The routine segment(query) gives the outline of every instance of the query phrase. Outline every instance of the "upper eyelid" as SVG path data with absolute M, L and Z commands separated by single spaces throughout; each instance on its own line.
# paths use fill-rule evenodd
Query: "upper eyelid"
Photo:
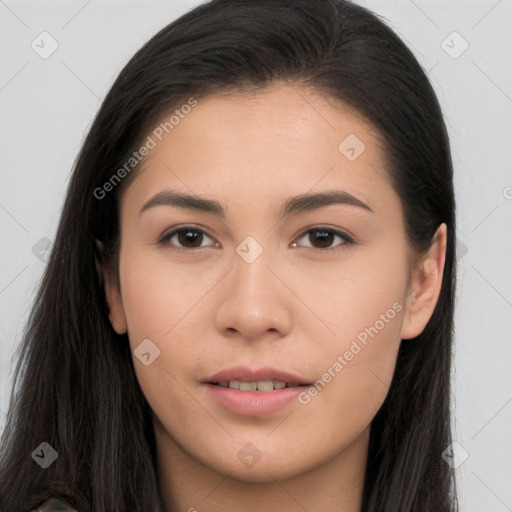
M 178 232 L 187 228 L 190 228 L 204 233 L 211 238 L 214 239 L 215 237 L 209 233 L 209 231 L 205 228 L 191 224 L 185 224 L 171 228 L 168 230 L 164 231 L 162 235 L 160 235 L 159 240 L 162 240 L 171 236 L 173 236 L 178 233 Z
M 356 238 L 348 233 L 344 230 L 327 226 L 318 225 L 318 226 L 309 227 L 303 230 L 297 235 L 295 239 L 301 238 L 311 231 L 319 230 L 324 230 L 333 232 L 336 236 L 340 237 L 345 243 L 340 245 L 351 244 L 356 243 Z M 324 250 L 334 249 L 340 246 L 336 246 L 331 248 L 327 248 Z M 315 249 L 322 250 L 322 249 L 315 248 Z

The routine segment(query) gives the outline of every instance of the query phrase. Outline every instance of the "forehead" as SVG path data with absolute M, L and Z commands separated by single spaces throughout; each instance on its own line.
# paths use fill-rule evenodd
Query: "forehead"
M 212 95 L 199 100 L 196 106 L 180 116 L 178 124 L 165 124 L 173 113 L 164 115 L 160 127 L 167 126 L 167 130 L 156 130 L 149 134 L 155 144 L 126 194 L 126 202 L 133 198 L 147 198 L 166 187 L 175 188 L 198 194 L 214 194 L 226 203 L 239 203 L 256 202 L 262 197 L 277 204 L 284 195 L 303 194 L 309 190 L 341 188 L 369 202 L 382 203 L 386 194 L 393 194 L 387 176 L 383 143 L 377 130 L 356 111 L 342 102 L 297 85 L 283 84 L 252 92 L 233 92 Z

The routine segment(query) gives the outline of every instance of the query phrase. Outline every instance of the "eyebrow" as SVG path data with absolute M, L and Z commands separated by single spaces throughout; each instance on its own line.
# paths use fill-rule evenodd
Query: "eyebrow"
M 375 213 L 373 209 L 367 204 L 346 191 L 334 190 L 328 190 L 312 194 L 308 193 L 292 197 L 286 200 L 281 209 L 280 216 L 285 217 L 290 215 L 313 210 L 334 204 L 338 204 L 354 206 L 370 212 Z M 221 218 L 226 218 L 226 211 L 223 207 L 217 200 L 201 198 L 195 195 L 191 195 L 170 190 L 166 190 L 156 195 L 144 204 L 139 213 L 139 215 L 152 208 L 159 206 L 172 206 L 184 209 L 213 214 Z

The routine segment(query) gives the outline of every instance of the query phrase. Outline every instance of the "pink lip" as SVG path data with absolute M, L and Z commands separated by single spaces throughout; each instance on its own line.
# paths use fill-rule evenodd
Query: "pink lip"
M 284 382 L 291 385 L 304 385 L 311 384 L 310 382 L 296 375 L 270 367 L 265 367 L 253 369 L 243 366 L 237 366 L 222 370 L 203 380 L 204 383 L 215 383 L 233 380 L 252 381 L 275 380 Z M 261 395 L 265 393 L 257 392 Z M 270 393 L 275 393 L 278 391 L 274 391 Z M 243 392 L 247 394 L 252 392 Z
M 294 401 L 296 402 L 297 395 L 304 391 L 305 387 L 301 386 L 280 389 L 268 392 L 253 391 L 242 391 L 235 389 L 223 387 L 208 383 L 204 383 L 208 393 L 222 406 L 235 414 L 247 416 L 257 416 L 271 414 L 284 407 Z M 269 379 L 257 379 L 260 380 L 271 380 Z

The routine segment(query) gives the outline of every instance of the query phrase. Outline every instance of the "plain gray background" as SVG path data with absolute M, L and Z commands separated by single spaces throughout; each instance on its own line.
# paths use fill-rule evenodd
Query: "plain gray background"
M 512 445 L 508 436 L 512 419 L 511 325 L 512 313 L 512 122 L 512 0 L 444 1 L 408 0 L 358 1 L 383 16 L 412 49 L 432 81 L 442 104 L 450 133 L 455 169 L 459 255 L 456 315 L 456 342 L 454 407 L 456 416 L 455 433 L 458 468 L 461 510 L 467 512 L 512 512 Z M 0 221 L 2 245 L 0 277 L 0 429 L 5 421 L 14 353 L 45 263 L 44 255 L 53 240 L 68 177 L 84 136 L 107 90 L 131 55 L 162 27 L 198 3 L 194 0 L 112 1 L 100 0 L 55 2 L 0 0 L 0 142 L 1 152 Z M 50 56 L 40 54 L 51 50 L 53 45 L 59 46 Z

